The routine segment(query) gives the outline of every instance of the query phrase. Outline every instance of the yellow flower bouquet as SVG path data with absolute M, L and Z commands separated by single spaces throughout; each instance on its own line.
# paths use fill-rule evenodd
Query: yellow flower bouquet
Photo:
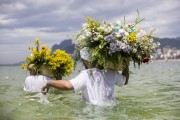
M 32 52 L 31 56 L 26 57 L 25 62 L 26 63 L 23 63 L 21 67 L 26 71 L 28 70 L 28 66 L 31 64 L 33 64 L 33 70 L 37 73 L 35 74 L 40 74 L 44 75 L 58 79 L 61 79 L 61 77 L 69 75 L 72 71 L 74 66 L 74 62 L 70 55 L 66 53 L 66 52 L 59 49 L 55 51 L 52 53 L 51 49 L 48 49 L 46 45 L 43 45 L 40 49 L 40 43 L 39 39 L 36 39 L 35 42 L 36 47 L 30 47 L 29 50 L 30 48 Z

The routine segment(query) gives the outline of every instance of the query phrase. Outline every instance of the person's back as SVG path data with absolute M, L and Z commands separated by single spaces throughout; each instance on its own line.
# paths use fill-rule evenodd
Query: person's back
M 53 79 L 43 75 L 31 75 L 29 76 L 25 79 L 24 91 L 31 92 L 40 92 L 42 87 L 42 86 L 46 84 L 47 80 L 49 80 Z
M 27 76 L 25 80 L 24 89 L 23 87 L 24 91 L 31 92 L 40 92 L 43 85 L 47 83 L 47 80 L 51 80 L 52 78 L 42 75 L 41 75 L 37 72 L 36 71 L 34 67 L 34 64 L 30 64 L 29 66 L 28 64 L 28 68 L 30 75 L 31 76 Z
M 96 68 L 92 68 L 83 71 L 75 78 L 71 80 L 70 80 L 73 86 L 75 91 L 81 91 L 82 93 L 83 100 L 88 103 L 96 105 L 111 105 L 115 103 L 114 92 L 114 88 L 116 83 L 119 86 L 123 86 L 125 82 L 125 77 L 117 72 L 109 69 L 107 70 L 100 70 Z
M 88 48 L 84 47 L 86 48 L 84 48 L 80 50 L 80 54 L 83 64 L 86 69 L 87 70 L 84 70 L 76 77 L 70 80 L 61 80 L 55 81 L 57 80 L 51 80 L 47 81 L 46 85 L 42 87 L 42 93 L 46 94 L 49 90 L 50 87 L 54 87 L 63 90 L 75 90 L 75 92 L 77 92 L 81 91 L 82 93 L 83 100 L 87 103 L 95 105 L 111 105 L 115 103 L 114 92 L 114 88 L 116 83 L 118 86 L 122 86 L 127 84 L 128 83 L 129 75 L 128 67 L 126 65 L 125 67 L 122 71 L 122 74 L 121 74 L 117 71 L 112 70 L 108 69 L 104 69 L 104 66 L 97 64 L 97 60 L 91 61 L 89 61 L 90 57 L 88 52 Z

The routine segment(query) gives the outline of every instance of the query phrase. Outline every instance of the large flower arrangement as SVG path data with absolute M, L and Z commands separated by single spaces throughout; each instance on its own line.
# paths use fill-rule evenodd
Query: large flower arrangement
M 130 61 L 133 61 L 135 66 L 137 64 L 136 63 L 140 66 L 144 59 L 150 58 L 150 57 L 155 50 L 159 45 L 159 42 L 154 42 L 154 38 L 156 37 L 151 34 L 155 31 L 153 30 L 148 33 L 147 33 L 139 27 L 137 26 L 142 20 L 144 20 L 139 17 L 139 11 L 134 23 L 126 24 L 126 21 L 124 17 L 124 23 L 122 24 L 118 21 L 114 23 L 109 23 L 103 20 L 104 21 L 99 22 L 90 17 L 87 17 L 86 21 L 87 22 L 83 24 L 83 29 L 76 36 L 75 45 L 76 43 L 77 52 L 76 50 L 77 55 L 82 48 L 87 47 L 89 48 L 90 58 L 90 62 L 96 60 L 96 64 L 101 66 L 104 68 L 110 68 L 116 70 L 121 70 L 128 66 Z
M 51 49 L 48 49 L 46 45 L 40 46 L 40 42 L 39 39 L 36 39 L 35 42 L 35 47 L 30 47 L 29 50 L 30 48 L 32 52 L 31 56 L 26 57 L 25 62 L 26 63 L 23 63 L 21 67 L 26 71 L 29 69 L 27 69 L 30 64 L 33 64 L 33 68 L 37 73 L 38 74 L 44 74 L 48 76 L 53 77 L 57 79 L 61 78 L 62 76 L 66 76 L 70 74 L 72 71 L 74 66 L 74 62 L 70 55 L 66 53 L 66 52 L 59 49 L 55 51 L 52 53 Z M 46 74 L 45 72 L 46 70 Z

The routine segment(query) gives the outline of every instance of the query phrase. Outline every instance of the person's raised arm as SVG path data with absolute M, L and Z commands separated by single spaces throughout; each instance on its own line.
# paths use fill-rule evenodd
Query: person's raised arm
M 48 81 L 46 85 L 42 87 L 41 92 L 42 90 L 42 93 L 46 94 L 49 90 L 50 85 L 51 86 L 62 90 L 73 90 L 74 88 L 72 84 L 69 80 L 52 80 Z

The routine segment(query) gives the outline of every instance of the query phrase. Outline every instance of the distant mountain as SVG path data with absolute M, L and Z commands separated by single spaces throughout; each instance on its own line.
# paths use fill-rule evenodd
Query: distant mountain
M 167 46 L 171 48 L 173 47 L 177 47 L 175 48 L 180 49 L 180 37 L 176 37 L 178 38 L 160 38 L 160 42 L 159 40 L 160 44 L 160 48 L 167 47 Z
M 75 49 L 75 45 L 73 44 L 71 39 L 65 39 L 67 40 L 63 40 L 61 43 L 53 45 L 52 47 L 52 51 L 55 51 L 57 49 L 65 50 L 67 53 L 72 54 L 73 54 Z M 160 38 L 160 40 L 158 40 L 160 43 L 160 48 L 167 47 L 171 47 L 169 48 L 176 47 L 178 49 L 180 49 L 180 37 L 176 37 L 178 38 Z M 157 41 L 156 39 L 155 41 Z
M 65 39 L 67 40 L 63 40 L 61 43 L 53 45 L 52 48 L 52 50 L 53 52 L 58 49 L 65 50 L 67 53 L 72 54 L 73 54 L 75 49 L 75 45 L 73 44 L 71 39 Z
M 60 43 L 59 44 L 55 44 L 52 46 L 52 50 L 53 52 L 57 49 L 65 50 L 67 53 L 72 54 L 74 53 L 75 47 L 75 45 L 73 44 L 71 39 L 67 39 L 65 40 L 64 40 Z M 160 48 L 167 47 L 171 47 L 169 48 L 177 47 L 175 48 L 180 49 L 180 37 L 176 37 L 178 38 L 160 38 L 160 41 L 158 40 L 160 43 Z M 10 65 L 14 65 L 12 66 L 16 65 L 20 65 L 24 62 L 18 62 L 20 63 L 9 64 L 0 64 L 0 66 L 4 66 L 5 65 L 5 66 Z M 73 55 L 71 56 L 74 57 Z

